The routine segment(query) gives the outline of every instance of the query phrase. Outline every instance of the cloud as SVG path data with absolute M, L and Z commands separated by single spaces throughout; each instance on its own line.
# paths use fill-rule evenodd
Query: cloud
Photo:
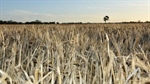
M 11 18 L 8 19 L 12 19 L 16 21 L 23 21 L 21 22 L 30 21 L 39 20 L 46 21 L 50 21 L 50 19 L 55 17 L 56 16 L 51 14 L 45 13 L 41 13 L 35 12 L 24 10 L 12 10 L 14 11 L 10 11 L 9 14 L 6 15 Z
M 99 15 L 94 15 L 90 14 L 92 15 L 85 14 L 87 15 L 83 14 L 80 14 L 76 15 L 59 15 L 57 19 L 58 21 L 63 22 L 98 22 L 103 21 L 103 19 L 101 18 L 104 18 Z
M 102 16 L 101 18 L 100 15 L 91 15 L 85 14 L 87 15 L 83 14 L 76 14 L 78 15 L 72 14 L 57 14 L 55 15 L 47 13 L 40 13 L 31 11 L 23 10 L 13 10 L 4 14 L 3 12 L 3 18 L 1 19 L 6 20 L 11 20 L 18 21 L 22 22 L 31 21 L 39 20 L 45 22 L 43 21 L 48 22 L 54 21 L 59 22 L 97 22 L 101 21 Z
M 126 6 L 133 7 L 143 8 L 147 8 L 148 6 L 148 1 L 143 1 L 145 0 L 142 1 L 138 0 L 140 1 L 128 2 L 130 3 L 125 3 Z

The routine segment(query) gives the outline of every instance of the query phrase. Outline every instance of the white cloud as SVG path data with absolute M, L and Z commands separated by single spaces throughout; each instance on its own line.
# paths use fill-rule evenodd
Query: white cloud
M 51 14 L 45 13 L 41 13 L 29 11 L 23 10 L 12 10 L 14 11 L 10 11 L 9 14 L 6 15 L 11 18 L 8 19 L 12 19 L 16 21 L 23 21 L 21 22 L 30 21 L 38 20 L 47 21 L 51 21 L 51 19 L 52 19 L 56 16 Z
M 60 22 L 98 22 L 102 21 L 102 17 L 99 15 L 86 15 L 82 14 L 84 15 L 80 14 L 76 15 L 72 14 L 63 14 L 65 15 L 60 14 L 54 15 L 46 13 L 41 13 L 29 11 L 23 10 L 14 10 L 7 13 L 8 14 L 3 14 L 3 20 L 11 20 L 23 22 L 30 21 L 40 20 L 44 22 L 44 21 L 49 22 L 53 21 Z
M 99 15 L 91 15 L 93 14 L 89 15 L 88 14 L 86 15 L 82 14 L 84 15 L 80 14 L 77 14 L 79 15 L 59 15 L 57 19 L 58 21 L 63 22 L 102 22 L 103 21 L 103 17 L 102 17 Z

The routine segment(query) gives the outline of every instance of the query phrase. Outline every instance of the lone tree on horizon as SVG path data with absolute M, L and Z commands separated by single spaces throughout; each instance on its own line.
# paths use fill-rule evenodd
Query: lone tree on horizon
M 106 15 L 103 19 L 104 19 L 105 22 L 105 24 L 108 19 L 109 21 L 109 16 Z

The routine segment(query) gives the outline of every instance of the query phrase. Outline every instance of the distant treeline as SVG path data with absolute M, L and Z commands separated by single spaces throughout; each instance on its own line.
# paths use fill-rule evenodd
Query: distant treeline
M 32 21 L 28 22 L 19 22 L 11 20 L 7 21 L 0 20 L 0 24 L 61 24 L 58 22 L 43 22 L 39 20 Z M 143 22 L 139 21 L 135 22 L 136 21 L 132 21 L 128 22 L 118 22 L 123 24 L 126 23 L 150 23 L 150 21 Z M 84 24 L 81 22 L 67 22 L 65 23 L 60 23 L 63 24 Z M 89 24 L 91 22 L 86 22 Z M 109 22 L 108 21 L 108 23 L 109 23 Z M 115 23 L 115 22 L 114 21 L 114 23 Z
M 7 21 L 0 20 L 0 24 L 59 24 L 59 22 L 43 22 L 39 20 L 32 21 L 28 22 L 19 22 L 11 20 Z
M 58 22 L 43 22 L 39 20 L 32 21 L 28 22 L 19 22 L 11 20 L 7 21 L 0 20 L 0 24 L 61 24 Z M 60 23 L 63 24 L 82 24 L 82 22 L 68 22 L 66 23 Z
M 142 21 L 136 21 L 138 22 L 134 21 L 129 21 L 131 22 L 120 22 L 123 23 L 150 23 L 150 21 L 140 22 Z

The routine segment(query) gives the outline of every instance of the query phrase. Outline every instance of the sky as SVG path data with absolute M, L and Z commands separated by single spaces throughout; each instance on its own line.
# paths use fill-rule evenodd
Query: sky
M 18 21 L 22 22 L 39 20 L 45 22 L 53 22 L 51 21 L 60 22 L 104 22 L 103 19 L 104 16 L 109 16 L 109 22 L 115 22 L 134 21 L 150 21 L 150 0 L 0 0 L 0 20 L 11 20 Z

